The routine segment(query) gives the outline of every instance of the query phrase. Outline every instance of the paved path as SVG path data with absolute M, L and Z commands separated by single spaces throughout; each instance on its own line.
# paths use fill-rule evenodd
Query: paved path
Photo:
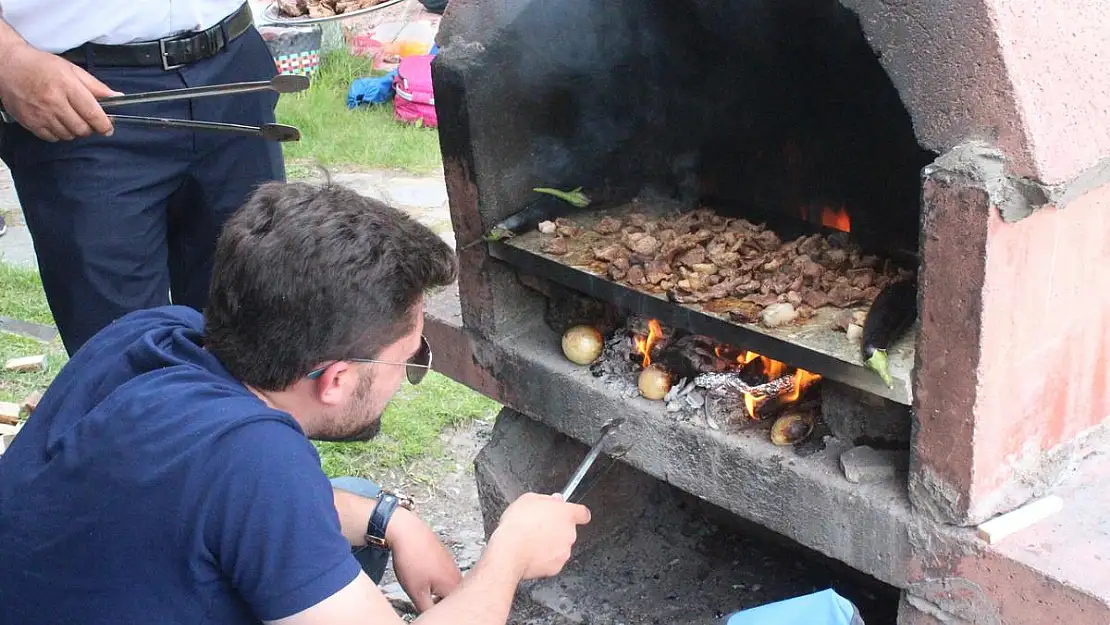
M 331 174 L 333 181 L 353 189 L 363 195 L 379 199 L 404 210 L 439 234 L 454 247 L 455 242 L 447 205 L 447 193 L 442 175 L 419 177 L 397 171 L 385 170 L 376 170 L 364 172 Z M 9 228 L 7 234 L 0 236 L 0 260 L 32 268 L 36 267 L 34 251 L 30 236 L 25 226 L 17 197 L 7 168 L 0 164 L 0 212 L 8 222 Z

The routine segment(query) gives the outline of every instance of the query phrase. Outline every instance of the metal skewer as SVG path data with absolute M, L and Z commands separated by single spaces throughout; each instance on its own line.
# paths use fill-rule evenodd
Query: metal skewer
M 303 90 L 309 86 L 309 77 L 293 74 L 281 74 L 270 80 L 235 83 L 132 94 L 108 98 L 98 101 L 102 107 L 111 107 L 124 105 L 167 101 L 270 90 L 280 93 L 290 93 Z M 265 124 L 261 126 L 253 126 L 196 120 L 185 120 L 124 115 L 107 115 L 113 122 L 145 127 L 226 132 L 258 137 L 275 142 L 300 141 L 300 132 L 296 127 L 278 124 Z M 17 123 L 16 119 L 0 107 L 0 123 Z
M 272 90 L 280 94 L 293 93 L 307 89 L 310 83 L 309 77 L 295 74 L 280 74 L 270 80 L 262 81 L 245 82 L 138 93 L 106 98 L 99 100 L 101 107 L 107 107 L 178 100 L 212 96 L 236 94 Z
M 600 437 L 595 443 L 561 492 L 563 501 L 569 501 L 582 480 L 591 467 L 597 459 L 607 438 L 623 424 L 624 419 L 618 417 L 608 422 L 602 427 Z
M 277 142 L 300 141 L 300 132 L 296 127 L 279 124 L 267 124 L 260 126 L 250 126 L 207 121 L 173 119 L 120 115 L 108 115 L 113 122 L 147 127 L 228 132 L 259 137 L 263 139 Z

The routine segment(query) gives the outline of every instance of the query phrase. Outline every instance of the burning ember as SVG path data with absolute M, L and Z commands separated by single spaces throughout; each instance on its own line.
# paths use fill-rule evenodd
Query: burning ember
M 706 337 L 687 336 L 676 341 L 670 331 L 665 331 L 658 320 L 651 319 L 630 325 L 633 350 L 629 357 L 635 357 L 642 368 L 676 369 L 681 365 L 686 370 L 675 374 L 679 376 L 687 375 L 704 380 L 708 388 L 716 389 L 726 385 L 736 395 L 737 412 L 741 408 L 749 419 L 760 420 L 799 401 L 807 389 L 822 378 L 818 375 L 786 364 L 749 350 L 739 350 L 714 342 Z
M 820 412 L 820 394 L 809 391 L 822 379 L 820 375 L 788 365 L 750 350 L 737 349 L 710 337 L 663 326 L 658 320 L 629 315 L 621 325 L 602 339 L 605 349 L 599 354 L 592 348 L 586 358 L 573 349 L 567 358 L 578 363 L 589 362 L 591 373 L 612 385 L 622 386 L 627 397 L 638 396 L 665 404 L 667 412 L 686 420 L 702 419 L 710 429 L 720 429 L 723 422 L 739 425 L 773 422 L 770 439 L 777 445 L 795 445 L 809 438 Z M 591 347 L 596 348 L 600 334 L 591 327 L 574 326 L 564 332 L 564 352 L 577 338 L 586 337 Z
M 821 380 L 821 376 L 796 367 L 791 373 L 788 365 L 751 351 L 745 351 L 734 358 L 743 379 L 745 370 L 750 370 L 753 363 L 758 366 L 759 376 L 765 382 L 740 390 L 746 414 L 749 418 L 759 420 L 757 408 L 773 399 L 778 407 L 784 407 L 799 401 L 806 390 L 815 383 Z M 717 355 L 726 359 L 725 348 L 717 347 Z
M 846 208 L 842 206 L 837 208 L 823 207 L 820 210 L 820 222 L 822 226 L 845 232 L 851 232 L 851 224 L 849 214 Z M 802 207 L 800 212 L 803 219 L 809 221 L 810 219 L 810 213 L 808 207 Z
M 651 350 L 657 343 L 664 333 L 659 322 L 652 318 L 648 323 L 649 331 L 647 337 L 635 337 L 634 341 L 637 352 L 643 356 L 641 365 L 645 368 L 651 365 Z

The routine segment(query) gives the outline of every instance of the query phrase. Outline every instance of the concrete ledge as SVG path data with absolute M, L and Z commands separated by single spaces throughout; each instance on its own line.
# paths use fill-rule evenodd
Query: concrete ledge
M 494 382 L 474 359 L 470 340 L 463 327 L 462 315 L 457 283 L 427 298 L 425 302 L 425 326 L 424 333 L 432 348 L 433 354 L 432 369 L 486 396 L 496 398 Z
M 1004 623 L 1008 625 L 1070 625 L 1074 623 L 1110 623 L 1110 574 L 1103 573 L 1106 553 L 1110 553 L 1110 529 L 1100 512 L 1106 476 L 1110 475 L 1110 448 L 1096 450 L 1057 491 L 1065 500 L 1065 512 L 991 547 L 978 540 L 971 530 L 938 524 L 911 509 L 903 480 L 864 485 L 849 484 L 837 468 L 838 454 L 826 451 L 804 459 L 770 444 L 759 433 L 721 432 L 674 421 L 659 403 L 619 397 L 585 370 L 562 359 L 557 336 L 540 323 L 525 333 L 492 341 L 465 331 L 459 322 L 459 303 L 453 291 L 429 299 L 425 330 L 436 352 L 434 369 L 580 442 L 591 443 L 603 422 L 618 414 L 629 420 L 620 431 L 631 447 L 624 461 L 647 474 L 892 585 L 908 590 L 915 604 L 904 609 L 907 624 L 930 623 L 920 608 L 972 623 Z M 552 466 L 550 475 L 565 478 L 567 468 Z M 505 483 L 497 490 L 514 491 Z

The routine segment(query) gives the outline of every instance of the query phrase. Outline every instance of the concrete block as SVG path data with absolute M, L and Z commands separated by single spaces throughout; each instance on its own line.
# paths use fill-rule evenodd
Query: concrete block
M 909 447 L 912 425 L 912 414 L 909 407 L 825 378 L 821 383 L 822 405 L 822 417 L 835 437 L 851 445 L 875 444 L 905 448 Z
M 903 592 L 899 605 L 897 621 L 897 625 L 978 625 L 948 613 L 922 599 L 915 597 Z
M 841 468 L 847 480 L 853 483 L 871 483 L 891 479 L 907 470 L 908 464 L 908 452 L 893 450 L 877 450 L 867 446 L 858 446 L 842 453 L 839 460 Z

